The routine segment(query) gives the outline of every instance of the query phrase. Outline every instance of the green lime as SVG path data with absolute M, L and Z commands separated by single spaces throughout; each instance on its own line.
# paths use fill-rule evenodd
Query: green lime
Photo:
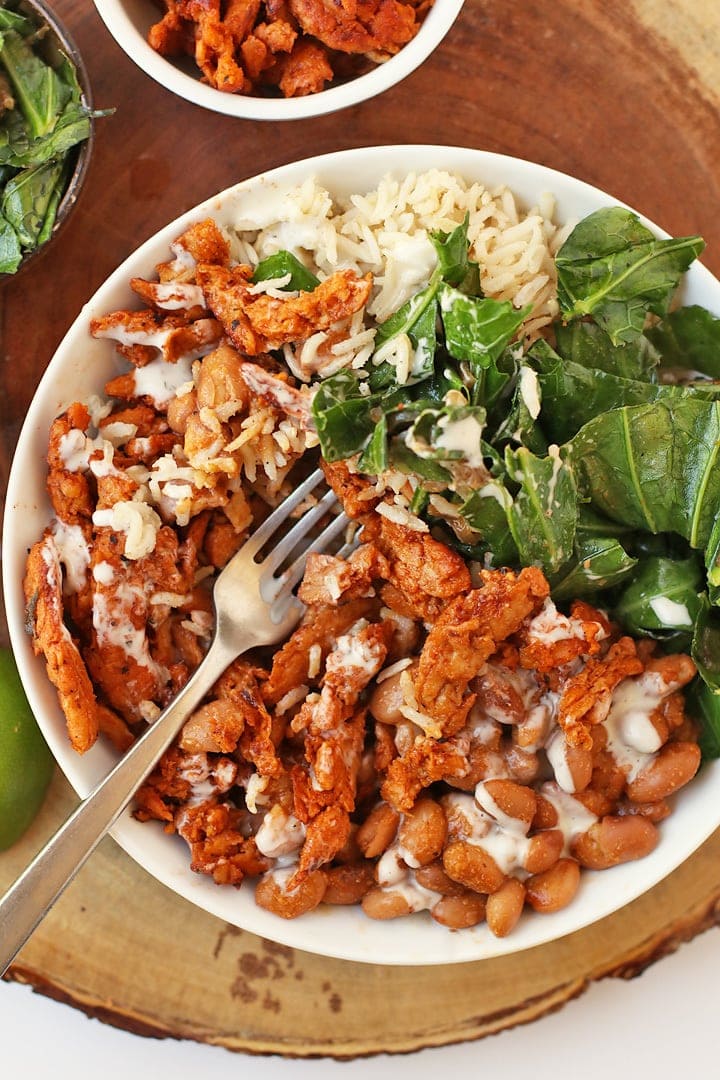
M 0 850 L 6 849 L 22 836 L 34 819 L 41 806 L 53 772 L 54 761 L 27 702 L 12 653 L 7 649 L 0 649 Z

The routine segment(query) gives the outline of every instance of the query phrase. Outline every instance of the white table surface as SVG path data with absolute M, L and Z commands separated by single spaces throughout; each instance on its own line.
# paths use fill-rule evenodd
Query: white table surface
M 0 1077 L 11 1080 L 144 1080 L 150 1078 L 209 1080 L 239 1076 L 254 1080 L 325 1080 L 329 1077 L 405 1080 L 456 1080 L 461 1076 L 491 1080 L 555 1080 L 578 1076 L 582 1080 L 684 1080 L 689 1076 L 720 1076 L 720 931 L 713 928 L 631 981 L 606 979 L 556 1013 L 537 1022 L 478 1042 L 406 1055 L 337 1063 L 329 1059 L 308 1061 L 250 1057 L 192 1043 L 145 1039 L 111 1028 L 67 1006 L 54 1003 L 20 985 L 0 983 Z

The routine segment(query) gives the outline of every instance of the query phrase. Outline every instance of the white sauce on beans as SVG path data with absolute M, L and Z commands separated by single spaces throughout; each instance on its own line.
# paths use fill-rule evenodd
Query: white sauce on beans
M 270 858 L 278 858 L 296 853 L 303 844 L 306 833 L 305 825 L 292 815 L 288 815 L 280 805 L 276 804 L 265 814 L 261 825 L 256 834 L 255 838 L 258 849 L 262 854 Z
M 494 819 L 497 825 L 511 833 L 525 837 L 529 829 L 530 823 L 509 815 L 501 809 L 487 788 L 486 781 L 482 781 L 476 786 L 474 796 L 476 801 L 481 808 Z
M 658 673 L 650 671 L 636 677 L 623 680 L 614 691 L 609 712 L 604 724 L 607 734 L 607 748 L 621 768 L 626 769 L 629 783 L 635 779 L 651 762 L 655 753 L 661 748 L 662 741 L 650 718 L 669 691 L 669 687 Z
M 545 749 L 548 761 L 552 768 L 558 785 L 566 792 L 572 794 L 576 791 L 573 775 L 568 763 L 567 754 L 568 749 L 566 737 L 561 729 L 556 728 L 546 742 Z
M 553 828 L 560 830 L 564 838 L 563 855 L 569 854 L 572 841 L 578 836 L 588 831 L 598 820 L 597 816 L 590 811 L 578 800 L 560 788 L 556 783 L 549 782 L 542 785 L 539 793 L 554 807 L 558 819 L 557 823 Z
M 481 848 L 490 855 L 500 870 L 506 875 L 512 875 L 522 878 L 531 841 L 525 834 L 525 826 L 516 819 L 511 819 L 501 812 L 484 788 L 484 782 L 481 782 L 476 790 L 480 789 L 480 798 L 484 800 L 486 806 L 493 806 L 499 815 L 499 819 L 480 807 L 473 796 L 453 794 L 447 797 L 446 805 L 451 807 L 450 813 L 459 812 L 468 824 L 468 831 L 462 838 L 465 842 Z M 512 826 L 505 824 L 512 822 Z

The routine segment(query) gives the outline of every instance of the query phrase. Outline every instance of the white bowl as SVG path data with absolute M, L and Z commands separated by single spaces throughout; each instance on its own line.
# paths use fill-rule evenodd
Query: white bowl
M 546 167 L 495 154 L 468 149 L 426 146 L 394 146 L 351 150 L 294 163 L 237 185 L 183 215 L 141 246 L 110 277 L 81 312 L 60 345 L 41 382 L 23 426 L 10 476 L 5 520 L 3 569 L 6 604 L 12 644 L 28 698 L 59 765 L 77 792 L 84 797 L 108 771 L 116 756 L 102 741 L 82 757 L 71 750 L 54 690 L 46 676 L 43 661 L 34 656 L 25 630 L 22 582 L 26 552 L 49 520 L 50 510 L 45 491 L 45 459 L 49 427 L 54 417 L 74 401 L 102 391 L 103 383 L 119 369 L 112 343 L 89 337 L 88 320 L 117 308 L 138 306 L 128 284 L 130 277 L 146 275 L 168 256 L 168 245 L 193 222 L 214 214 L 219 221 L 232 221 L 235 199 L 264 191 L 268 185 L 293 186 L 313 175 L 339 197 L 372 189 L 388 171 L 400 175 L 439 166 L 492 186 L 506 183 L 529 208 L 548 190 L 557 196 L 559 220 L 575 218 L 616 203 L 608 194 Z M 582 928 L 635 899 L 677 867 L 720 825 L 720 760 L 704 766 L 699 776 L 679 795 L 675 812 L 660 825 L 661 841 L 653 853 L 639 861 L 598 873 L 584 872 L 580 892 L 571 905 L 554 915 L 526 914 L 509 938 L 495 939 L 485 925 L 454 933 L 432 922 L 427 913 L 389 922 L 372 921 L 358 908 L 324 907 L 288 923 L 255 906 L 252 888 L 217 887 L 209 878 L 190 872 L 186 843 L 165 834 L 157 824 L 139 824 L 126 811 L 111 833 L 128 854 L 163 883 L 203 909 L 228 922 L 278 942 L 322 955 L 385 964 L 440 964 L 494 957 L 537 946 Z M 720 314 L 720 283 L 697 262 L 686 277 L 685 299 Z M 667 235 L 643 219 L 659 235 Z
M 315 94 L 289 99 L 225 93 L 201 82 L 199 74 L 188 74 L 190 70 L 196 71 L 194 61 L 177 62 L 159 55 L 147 42 L 148 29 L 159 20 L 159 8 L 150 0 L 95 0 L 97 11 L 117 43 L 144 72 L 167 89 L 193 103 L 214 111 L 241 118 L 260 120 L 290 120 L 317 116 L 360 103 L 388 89 L 412 73 L 434 50 L 449 31 L 462 7 L 464 0 L 437 0 L 426 16 L 416 36 L 393 57 L 365 74 Z

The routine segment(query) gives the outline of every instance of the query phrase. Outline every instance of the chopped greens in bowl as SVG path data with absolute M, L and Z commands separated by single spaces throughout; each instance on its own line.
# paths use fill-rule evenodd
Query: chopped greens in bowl
M 0 4 L 0 273 L 12 274 L 50 238 L 75 201 L 87 166 L 94 113 L 90 107 L 88 83 L 77 50 L 46 6 L 36 0 L 6 0 Z
M 652 637 L 670 650 L 691 652 L 700 672 L 693 690 L 695 710 L 703 724 L 705 756 L 720 756 L 720 380 L 720 319 L 700 306 L 676 307 L 674 300 L 683 274 L 705 247 L 700 236 L 659 240 L 631 211 L 615 206 L 591 213 L 577 225 L 556 255 L 560 314 L 554 325 L 526 351 L 515 338 L 528 309 L 484 297 L 468 251 L 467 220 L 451 234 L 434 234 L 438 263 L 429 283 L 380 326 L 367 371 L 342 370 L 319 383 L 312 404 L 323 457 L 330 462 L 351 458 L 353 471 L 377 478 L 390 469 L 409 475 L 414 491 L 410 508 L 435 534 L 484 566 L 540 566 L 549 578 L 557 603 L 584 595 L 604 607 L 631 635 Z M 405 370 L 385 359 L 391 346 L 408 353 Z

